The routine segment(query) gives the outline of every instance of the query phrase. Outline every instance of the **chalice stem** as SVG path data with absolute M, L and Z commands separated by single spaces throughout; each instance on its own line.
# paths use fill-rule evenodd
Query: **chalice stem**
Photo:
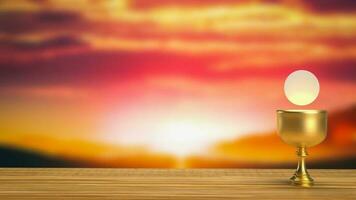
M 306 147 L 298 147 L 297 152 L 297 156 L 299 157 L 297 169 L 295 173 L 291 178 L 292 183 L 300 185 L 311 185 L 313 182 L 313 180 L 309 174 L 306 167 L 305 160 L 308 154 L 306 150 Z

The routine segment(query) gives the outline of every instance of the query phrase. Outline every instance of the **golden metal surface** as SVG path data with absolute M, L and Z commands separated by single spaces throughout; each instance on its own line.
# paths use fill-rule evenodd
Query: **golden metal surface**
M 297 156 L 299 157 L 298 166 L 296 171 L 294 175 L 290 179 L 293 184 L 299 185 L 307 187 L 313 185 L 313 180 L 309 174 L 306 167 L 305 159 L 308 154 L 306 148 L 314 146 L 322 142 L 326 138 L 327 132 L 327 112 L 323 110 L 277 110 L 277 131 L 282 140 L 286 143 L 297 147 Z

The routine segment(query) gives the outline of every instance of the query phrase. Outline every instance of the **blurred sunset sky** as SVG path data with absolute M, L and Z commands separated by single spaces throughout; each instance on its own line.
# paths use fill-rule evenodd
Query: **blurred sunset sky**
M 295 162 L 294 148 L 283 143 L 276 134 L 276 109 L 326 109 L 329 113 L 329 137 L 323 144 L 311 150 L 310 159 L 319 167 L 356 167 L 356 0 L 270 0 L 264 1 L 218 0 L 6 0 L 0 0 L 0 166 L 47 166 L 126 167 L 282 167 Z M 283 92 L 284 81 L 289 74 L 298 69 L 310 70 L 318 77 L 320 84 L 320 94 L 314 102 L 307 106 L 296 106 L 289 103 Z

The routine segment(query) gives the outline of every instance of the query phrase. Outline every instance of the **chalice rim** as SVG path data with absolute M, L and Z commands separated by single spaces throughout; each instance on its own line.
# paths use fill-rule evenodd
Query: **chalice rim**
M 323 113 L 327 113 L 327 111 L 326 110 L 312 109 L 279 109 L 278 108 L 277 113 L 305 113 L 312 114 Z

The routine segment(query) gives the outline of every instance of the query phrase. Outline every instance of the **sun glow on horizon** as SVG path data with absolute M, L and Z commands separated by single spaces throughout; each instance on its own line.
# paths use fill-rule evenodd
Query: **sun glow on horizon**
M 130 109 L 125 111 L 121 110 L 124 114 L 117 111 L 112 111 L 111 115 L 107 114 L 109 117 L 105 119 L 103 126 L 105 134 L 102 139 L 107 142 L 119 145 L 134 145 L 147 147 L 150 150 L 160 153 L 165 153 L 182 158 L 191 155 L 203 155 L 209 150 L 210 145 L 214 145 L 217 141 L 221 141 L 239 136 L 240 129 L 245 127 L 237 126 L 235 121 L 223 120 L 212 111 L 207 110 L 203 111 L 195 110 L 193 105 L 190 105 L 185 108 L 174 108 L 159 110 L 152 110 L 143 108 L 139 109 L 137 104 L 135 110 Z
M 152 144 L 152 148 L 155 150 L 170 153 L 182 157 L 189 155 L 187 154 L 202 153 L 210 145 L 215 141 L 218 135 L 214 134 L 222 130 L 218 126 L 211 123 L 206 122 L 202 122 L 191 120 L 177 120 L 175 121 L 170 121 L 162 125 L 159 132 L 153 137 L 155 137 Z

